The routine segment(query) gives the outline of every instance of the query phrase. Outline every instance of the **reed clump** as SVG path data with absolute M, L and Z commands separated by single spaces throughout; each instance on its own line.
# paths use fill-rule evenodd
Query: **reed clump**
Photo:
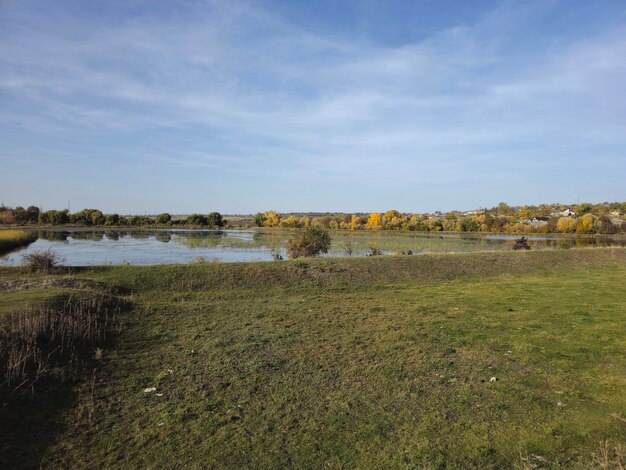
M 63 382 L 75 381 L 82 377 L 89 362 L 111 334 L 119 331 L 121 324 L 120 319 L 121 303 L 113 298 L 104 296 L 95 298 L 77 300 L 69 299 L 60 306 L 39 305 L 3 316 L 3 327 L 0 333 L 0 395 L 10 395 L 27 392 L 34 393 L 36 384 L 52 380 Z

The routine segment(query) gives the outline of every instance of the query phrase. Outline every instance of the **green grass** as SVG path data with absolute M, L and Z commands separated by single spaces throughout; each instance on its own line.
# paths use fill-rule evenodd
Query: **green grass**
M 15 428 L 12 437 L 0 438 L 0 450 L 14 466 L 88 468 L 602 468 L 602 449 L 608 448 L 608 462 L 626 441 L 626 249 L 598 249 L 545 252 L 396 257 L 176 266 L 94 268 L 78 271 L 72 276 L 114 283 L 130 292 L 135 308 L 126 315 L 123 331 L 97 364 L 95 387 L 88 383 L 72 387 L 69 400 L 44 406 L 46 396 L 36 397 L 34 410 L 21 415 L 19 425 L 0 419 L 0 436 Z M 44 293 L 36 289 L 1 294 L 0 311 L 23 298 L 40 301 Z M 38 279 L 19 268 L 0 268 L 0 282 L 21 277 Z M 41 439 L 32 440 L 32 429 L 39 429 Z M 143 393 L 145 387 L 157 387 L 156 393 Z

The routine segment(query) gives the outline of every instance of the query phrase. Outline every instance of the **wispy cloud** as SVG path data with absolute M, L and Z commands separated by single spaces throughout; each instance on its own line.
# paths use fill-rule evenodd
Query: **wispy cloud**
M 228 170 L 270 171 L 279 177 L 339 181 L 357 172 L 361 181 L 383 181 L 380 174 L 392 170 L 395 176 L 383 184 L 461 181 L 483 164 L 482 173 L 505 179 L 512 167 L 504 163 L 523 155 L 526 160 L 554 172 L 563 162 L 559 155 L 579 155 L 586 147 L 601 157 L 607 146 L 626 150 L 626 92 L 622 84 L 626 71 L 626 29 L 622 24 L 588 37 L 521 38 L 535 20 L 549 14 L 556 2 L 505 3 L 476 23 L 448 28 L 416 43 L 391 46 L 345 35 L 325 36 L 294 26 L 269 9 L 245 2 L 187 2 L 169 15 L 155 9 L 104 20 L 90 14 L 87 6 L 73 5 L 50 21 L 27 14 L 36 10 L 37 2 L 5 3 L 0 32 L 0 124 L 72 140 L 107 139 L 112 151 L 155 164 Z M 171 142 L 156 136 L 160 133 L 171 133 Z

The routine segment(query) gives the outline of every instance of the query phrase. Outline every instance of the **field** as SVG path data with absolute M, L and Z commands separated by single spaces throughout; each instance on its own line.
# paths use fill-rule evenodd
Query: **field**
M 31 398 L 12 401 L 0 410 L 0 465 L 4 467 L 89 468 L 620 468 L 626 465 L 626 254 L 622 247 L 571 250 L 301 260 L 267 263 L 210 263 L 175 266 L 84 268 L 43 278 L 19 268 L 0 268 L 0 317 L 23 307 L 77 296 L 100 295 L 103 289 L 133 303 L 125 313 L 122 328 L 93 363 L 94 370 L 86 380 L 74 385 L 51 383 Z

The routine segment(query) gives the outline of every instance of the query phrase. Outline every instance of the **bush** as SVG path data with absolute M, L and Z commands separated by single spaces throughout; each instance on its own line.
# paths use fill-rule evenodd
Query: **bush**
M 207 225 L 211 226 L 212 227 L 221 227 L 223 226 L 225 221 L 223 219 L 222 215 L 218 212 L 211 212 L 207 217 Z
M 156 220 L 155 220 L 157 224 L 164 225 L 168 224 L 171 220 L 172 219 L 170 214 L 168 213 L 162 213 L 158 215 L 157 214 Z
M 319 228 L 311 227 L 306 230 L 297 237 L 293 239 L 289 240 L 287 247 L 289 258 L 310 257 L 316 256 L 322 253 L 327 253 L 331 245 L 331 238 L 328 231 Z
M 265 222 L 265 217 L 263 213 L 257 213 L 254 218 L 254 225 L 258 227 L 263 227 Z
M 199 226 L 205 226 L 209 223 L 208 222 L 206 217 L 200 214 L 195 213 L 186 218 L 186 222 L 188 225 Z
M 53 270 L 62 260 L 56 253 L 50 250 L 45 251 L 36 251 L 23 257 L 24 264 L 33 271 L 38 273 L 47 274 Z
M 383 255 L 383 251 L 378 248 L 374 247 L 370 247 L 370 251 L 369 252 L 366 256 L 379 256 Z
M 62 211 L 52 210 L 47 211 L 39 213 L 39 223 L 44 224 L 49 224 L 56 225 L 65 224 L 69 223 L 70 219 L 69 215 L 69 211 L 67 209 Z
M 528 245 L 528 240 L 527 238 L 522 236 L 521 238 L 515 240 L 515 245 L 513 246 L 513 250 L 530 250 L 531 248 L 529 244 Z

